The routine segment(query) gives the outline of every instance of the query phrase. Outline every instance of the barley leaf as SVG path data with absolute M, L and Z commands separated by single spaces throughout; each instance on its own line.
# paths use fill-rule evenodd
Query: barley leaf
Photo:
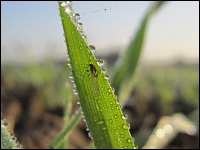
M 91 51 L 90 47 L 84 39 L 81 32 L 76 29 L 79 27 L 78 23 L 75 18 L 73 9 L 69 2 L 59 2 L 59 6 L 62 23 L 69 57 L 75 84 L 76 84 L 82 110 L 93 141 L 96 148 L 135 148 L 130 132 L 129 131 L 129 127 L 121 110 L 118 102 L 112 89 L 97 60 Z

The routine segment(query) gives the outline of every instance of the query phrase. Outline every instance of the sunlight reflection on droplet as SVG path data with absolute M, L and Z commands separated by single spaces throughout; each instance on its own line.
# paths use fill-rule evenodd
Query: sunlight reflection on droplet
M 186 129 L 186 133 L 190 135 L 194 135 L 196 132 L 196 127 L 193 125 L 188 125 Z
M 169 125 L 165 125 L 164 128 L 165 133 L 170 134 L 173 132 L 173 127 L 172 126 L 168 124 Z
M 165 135 L 165 133 L 163 129 L 159 129 L 156 131 L 156 135 L 160 138 L 163 138 Z

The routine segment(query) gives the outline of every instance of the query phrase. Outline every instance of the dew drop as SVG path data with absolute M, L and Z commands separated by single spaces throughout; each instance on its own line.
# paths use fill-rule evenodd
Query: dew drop
M 91 133 L 88 133 L 88 136 L 92 139 Z
M 70 75 L 69 77 L 70 79 L 74 79 L 73 75 Z
M 75 17 L 78 22 L 80 21 L 80 14 L 77 13 L 73 15 L 75 16 Z
M 86 127 L 86 131 L 89 131 L 89 129 L 90 128 Z
M 126 114 L 124 114 L 125 118 L 126 121 L 128 119 L 128 115 Z
M 22 147 L 18 142 L 15 149 L 22 149 Z
M 110 78 L 110 76 L 109 75 L 105 75 L 105 77 L 108 81 Z
M 77 104 L 80 104 L 80 101 L 78 99 Z
M 14 135 L 13 133 L 11 136 L 11 140 L 16 141 L 17 139 Z
M 88 128 L 87 122 L 85 125 L 86 125 L 86 128 Z M 85 117 L 85 116 L 84 115 L 84 117 Z
M 111 93 L 112 93 L 111 89 L 109 88 L 108 87 L 108 92 Z
M 132 138 L 128 138 L 127 141 L 128 143 L 132 143 L 133 142 Z
M 77 90 L 73 90 L 75 95 L 78 95 L 78 91 Z
M 73 5 L 72 1 L 67 1 L 67 4 L 71 6 Z
M 102 68 L 102 72 L 105 74 L 107 71 L 105 68 Z
M 108 111 L 107 107 L 104 107 L 104 110 L 107 111 Z
M 65 11 L 69 16 L 71 14 L 71 10 L 67 7 L 65 10 Z
M 186 133 L 188 133 L 190 135 L 194 135 L 197 131 L 196 127 L 193 125 L 187 125 L 186 129 Z
M 67 58 L 67 61 L 70 62 L 70 58 Z
M 112 86 L 112 90 L 114 94 L 115 90 Z
M 62 2 L 61 6 L 63 7 L 67 7 L 67 3 L 66 2 Z
M 80 31 L 78 32 L 83 32 L 83 24 L 79 22 L 77 26 L 77 29 Z
M 124 138 L 124 134 L 121 134 L 120 137 Z
M 159 138 L 163 138 L 165 135 L 165 133 L 163 129 L 158 129 L 157 131 L 156 129 L 156 134 Z
M 94 54 L 96 53 L 96 47 L 93 45 L 89 45 L 90 49 L 93 55 Z
M 111 119 L 110 118 L 109 123 L 113 123 L 113 120 Z
M 165 133 L 170 134 L 173 132 L 173 127 L 169 124 L 168 124 L 164 126 L 164 129 Z
M 127 123 L 123 124 L 122 128 L 123 126 L 123 130 L 124 128 L 125 130 L 129 129 L 127 124 L 125 124 Z
M 127 122 L 128 129 L 130 129 L 130 124 Z
M 103 124 L 104 122 L 103 121 L 99 121 L 98 124 Z
M 76 84 L 74 82 L 73 87 L 76 88 L 77 88 Z
M 92 54 L 95 55 L 96 51 L 97 50 L 91 50 Z
M 71 64 L 69 62 L 68 64 L 69 68 L 71 68 Z
M 106 12 L 106 9 L 103 9 L 104 12 Z
M 103 59 L 99 59 L 97 60 L 100 67 L 103 67 L 104 65 L 104 60 Z
M 85 123 L 86 123 L 86 120 L 84 116 L 83 118 L 82 118 Z
M 74 78 L 73 79 L 72 77 L 71 82 L 74 83 Z
M 4 121 L 6 120 L 3 120 L 5 119 L 1 120 L 1 127 L 6 128 L 8 128 L 8 123 Z
M 82 34 L 82 38 L 86 41 L 87 41 L 87 36 L 84 34 Z

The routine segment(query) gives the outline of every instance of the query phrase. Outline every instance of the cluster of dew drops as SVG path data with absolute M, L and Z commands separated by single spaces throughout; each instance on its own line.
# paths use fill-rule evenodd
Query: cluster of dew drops
M 82 37 L 89 46 L 90 49 L 92 54 L 95 55 L 96 51 L 97 51 L 95 46 L 93 45 L 89 45 L 87 41 L 87 37 L 84 32 L 83 29 L 83 25 L 80 21 L 80 14 L 76 13 L 75 14 L 72 7 L 70 7 L 74 4 L 70 1 L 63 1 L 62 0 L 61 5 L 64 9 L 65 11 L 69 16 L 71 20 L 77 28 L 77 29 L 82 36 Z M 107 72 L 105 68 L 103 68 L 104 64 L 105 64 L 103 59 L 97 59 L 98 64 L 101 68 L 103 73 L 104 73 L 106 79 L 108 80 L 110 79 L 110 76 L 107 74 L 105 73 Z M 72 83 L 73 83 L 73 88 L 74 94 L 78 96 L 78 93 L 76 85 L 74 81 L 74 78 L 72 72 L 71 73 L 69 77 L 70 78 Z M 68 63 L 68 65 L 71 69 L 71 66 L 70 59 L 68 54 L 66 54 Z M 114 92 L 114 88 L 112 88 L 113 94 Z M 79 100 L 77 103 L 80 104 Z M 109 81 L 107 82 L 111 83 Z
M 72 5 L 73 5 L 71 1 L 62 1 L 61 4 L 62 7 L 64 7 L 66 13 L 70 16 L 71 20 L 77 28 L 78 32 L 79 31 L 82 36 L 82 37 L 89 46 L 90 49 L 93 55 L 95 55 L 96 51 L 96 47 L 93 45 L 89 45 L 87 41 L 87 37 L 84 32 L 83 29 L 83 25 L 80 21 L 81 17 L 80 18 L 80 14 L 76 13 L 74 13 L 74 11 L 72 7 Z M 105 64 L 103 59 L 97 59 L 98 64 L 101 68 L 103 73 L 104 73 L 106 79 L 109 80 L 110 78 L 111 77 L 107 74 L 105 73 L 107 72 L 105 68 L 103 68 L 104 64 Z M 71 75 L 68 77 L 72 80 L 71 81 L 73 84 L 74 90 L 73 88 L 74 94 L 78 96 L 78 90 L 77 92 L 76 84 L 74 82 L 74 78 L 72 72 L 71 71 Z M 66 54 L 68 63 L 68 65 L 71 69 L 71 65 L 70 61 L 69 56 L 70 55 Z M 113 93 L 114 92 L 114 88 L 112 88 Z M 80 102 L 77 103 L 80 104 Z
M 8 131 L 9 135 L 10 136 L 6 137 L 2 138 L 4 139 L 0 139 L 4 142 L 7 142 L 7 140 L 6 139 L 8 139 L 9 139 L 9 142 L 12 143 L 13 147 L 12 145 L 12 149 L 22 149 L 22 147 L 20 143 L 19 143 L 17 139 L 14 135 L 13 133 L 9 133 Z M 1 115 L 1 129 L 6 129 L 7 131 L 8 127 L 8 123 L 5 121 L 4 117 L 3 119 Z M 7 138 L 5 139 L 4 138 Z
M 96 51 L 96 47 L 93 45 L 89 45 L 87 41 L 87 37 L 84 32 L 83 29 L 83 25 L 80 21 L 81 17 L 80 18 L 80 14 L 76 13 L 74 13 L 72 6 L 73 5 L 71 1 L 63 1 L 62 0 L 61 5 L 69 16 L 71 20 L 77 28 L 77 29 L 80 33 L 82 36 L 82 37 L 89 46 L 90 49 L 93 55 L 94 54 L 95 56 Z M 110 84 L 109 80 L 110 76 L 105 73 L 107 72 L 105 68 L 103 68 L 104 64 L 104 60 L 102 59 L 97 59 L 98 64 L 101 68 L 103 73 L 104 73 L 105 77 L 108 81 Z M 74 77 L 72 73 L 72 71 L 69 77 L 70 78 L 72 83 L 73 83 L 73 90 L 74 94 L 78 96 L 78 91 L 76 85 L 74 81 Z M 122 125 L 124 126 L 121 126 L 125 129 L 130 129 L 130 124 L 126 121 L 128 117 L 125 113 L 123 116 L 122 114 L 122 120 L 123 118 L 126 122 L 127 123 Z M 89 131 L 89 129 L 87 125 L 86 120 L 84 115 L 82 115 L 83 119 L 83 120 L 86 124 L 86 130 Z M 67 56 L 68 65 L 71 69 L 70 58 L 69 60 L 69 56 L 67 53 L 66 57 Z M 135 139 L 128 139 L 127 143 L 128 142 L 133 142 L 131 141 Z M 92 137 L 90 133 L 88 133 L 89 136 L 92 140 Z M 77 104 L 80 104 L 80 102 L 78 99 Z M 114 93 L 114 88 L 112 88 L 112 92 Z M 82 109 L 81 106 L 80 105 L 80 109 Z M 84 112 L 81 110 L 82 114 Z M 118 101 L 119 106 L 121 107 L 119 103 Z M 117 100 L 117 95 L 116 98 Z

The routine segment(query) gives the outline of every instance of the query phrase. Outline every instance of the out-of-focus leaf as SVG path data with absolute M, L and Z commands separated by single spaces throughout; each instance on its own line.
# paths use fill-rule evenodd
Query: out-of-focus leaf
M 121 60 L 121 64 L 116 71 L 112 81 L 112 85 L 115 89 L 115 93 L 118 95 L 119 99 L 119 101 L 123 103 L 127 98 L 131 91 L 132 91 L 134 82 L 134 74 L 140 57 L 144 43 L 145 36 L 148 25 L 150 20 L 152 16 L 164 3 L 164 1 L 159 1 L 161 2 L 155 2 L 150 8 L 144 18 L 137 33 L 136 33 L 135 37 L 130 43 L 123 58 Z

